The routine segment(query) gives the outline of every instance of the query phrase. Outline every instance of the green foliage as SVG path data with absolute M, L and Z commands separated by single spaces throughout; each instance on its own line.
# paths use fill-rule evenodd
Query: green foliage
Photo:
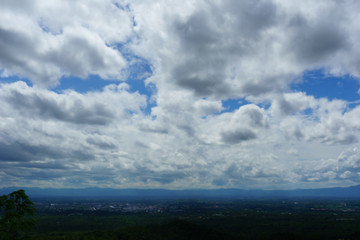
M 34 205 L 29 199 L 24 190 L 19 190 L 6 195 L 0 196 L 0 239 L 5 240 L 10 239 L 12 240 L 25 239 L 25 232 L 32 229 L 35 224 L 36 220 L 32 217 L 35 211 Z
M 360 200 L 306 200 L 296 201 L 286 200 L 244 200 L 224 202 L 202 203 L 197 202 L 175 203 L 161 203 L 164 211 L 160 213 L 138 212 L 113 212 L 85 210 L 79 215 L 74 215 L 78 210 L 63 209 L 63 205 L 50 210 L 48 207 L 50 203 L 39 205 L 36 216 L 38 220 L 37 227 L 33 233 L 33 240 L 132 240 L 143 239 L 156 240 L 227 239 L 258 240 L 286 239 L 315 240 L 321 239 L 334 240 L 360 240 Z M 167 206 L 189 206 L 179 211 L 167 211 Z M 70 201 L 65 206 L 79 207 L 74 202 Z
M 116 230 L 96 231 L 81 233 L 67 233 L 55 235 L 56 234 L 49 234 L 41 236 L 37 236 L 36 240 L 213 240 L 222 239 L 220 240 L 235 239 L 226 233 L 222 232 L 203 226 L 186 221 L 178 219 L 165 224 L 138 225 L 126 227 Z

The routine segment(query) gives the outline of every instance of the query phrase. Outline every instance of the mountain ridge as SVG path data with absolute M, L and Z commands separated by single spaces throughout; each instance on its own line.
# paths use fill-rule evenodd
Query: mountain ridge
M 62 188 L 58 189 L 52 188 L 27 187 L 23 188 L 19 187 L 14 187 L 0 188 L 0 195 L 8 194 L 19 189 L 24 189 L 29 196 L 35 198 L 39 197 L 56 198 L 108 198 L 141 199 L 157 200 L 178 199 L 229 199 L 274 198 L 360 198 L 360 185 L 345 187 L 324 188 L 310 189 L 278 190 L 265 190 L 259 189 L 249 190 L 232 188 L 230 189 L 195 189 L 173 190 L 157 188 L 151 189 L 139 189 L 129 188 L 125 189 L 103 188 L 99 188 L 95 187 L 75 189 L 76 188 Z

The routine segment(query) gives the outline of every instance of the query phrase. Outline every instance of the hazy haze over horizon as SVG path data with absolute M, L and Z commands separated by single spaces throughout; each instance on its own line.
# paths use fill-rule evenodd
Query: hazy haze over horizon
M 172 189 L 213 188 L 274 189 L 315 188 L 356 185 L 360 184 L 360 24 L 360 2 L 349 0 L 342 1 L 230 0 L 187 0 L 183 1 L 105 0 L 76 1 L 6 0 L 0 3 L 0 188 L 14 186 L 30 187 L 81 188 L 87 187 L 114 188 L 159 188 Z

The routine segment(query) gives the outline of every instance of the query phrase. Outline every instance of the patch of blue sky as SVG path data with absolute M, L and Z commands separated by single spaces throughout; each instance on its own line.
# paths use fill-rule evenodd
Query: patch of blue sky
M 131 4 L 127 3 L 123 5 L 119 4 L 121 3 L 114 2 L 113 4 L 119 9 L 126 12 L 131 13 L 132 9 L 131 11 L 130 5 Z M 133 27 L 137 26 L 137 24 L 135 20 L 134 14 L 131 14 L 131 18 Z
M 253 104 L 245 98 L 239 98 L 235 99 L 231 99 L 223 100 L 222 101 L 223 110 L 217 114 L 221 114 L 227 112 L 232 112 L 238 109 L 242 106 L 249 104 Z M 267 109 L 271 106 L 271 102 L 264 102 L 256 105 L 262 108 Z
M 115 46 L 122 54 L 122 55 L 127 61 L 130 64 L 125 73 L 127 77 L 127 84 L 129 84 L 131 92 L 138 92 L 143 95 L 146 95 L 148 100 L 147 102 L 147 106 L 144 110 L 145 114 L 148 115 L 151 113 L 151 108 L 157 105 L 155 102 L 151 101 L 151 96 L 157 92 L 155 84 L 145 84 L 145 80 L 150 77 L 153 73 L 151 64 L 145 59 L 136 55 L 134 55 L 132 51 L 127 48 L 126 43 L 119 43 Z
M 327 73 L 322 69 L 318 69 L 316 70 L 308 71 L 303 74 L 302 82 L 292 85 L 291 88 L 294 91 L 299 91 L 304 92 L 308 95 L 314 96 L 316 98 L 328 98 L 329 100 L 338 99 L 347 101 L 351 103 L 355 103 L 360 100 L 360 96 L 358 92 L 360 87 L 360 83 L 358 79 L 349 75 L 339 76 L 334 76 Z
M 209 116 L 214 115 L 220 115 L 224 113 L 232 112 L 236 110 L 240 107 L 250 103 L 244 98 L 239 98 L 235 99 L 230 99 L 222 100 L 222 107 L 223 107 L 222 111 L 219 112 L 215 112 L 211 114 L 205 115 L 200 118 L 205 119 Z M 203 98 L 204 100 L 207 98 Z
M 118 2 L 113 2 L 114 6 L 115 6 L 119 9 L 125 11 L 130 11 L 130 7 L 129 4 L 122 5 Z
M 33 86 L 32 82 L 28 79 L 27 78 L 23 78 L 16 76 L 13 75 L 5 77 L 0 77 L 0 83 L 11 83 L 19 81 L 27 82 L 25 83 L 29 86 Z M 2 75 L 3 71 L 0 71 L 0 76 Z
M 232 112 L 238 109 L 242 106 L 249 104 L 251 103 L 244 98 L 240 98 L 236 99 L 232 99 L 222 100 L 222 102 L 223 110 L 217 114 L 221 114 L 227 112 Z
M 95 75 L 89 75 L 86 79 L 78 78 L 80 77 L 70 76 L 62 77 L 60 80 L 60 84 L 54 88 L 50 89 L 53 91 L 60 93 L 66 90 L 73 90 L 80 93 L 92 92 L 93 91 L 98 91 L 102 89 L 106 86 L 110 84 L 117 84 L 120 82 L 117 80 L 105 80 L 100 77 L 101 76 Z
M 44 22 L 40 20 L 38 23 L 39 27 L 45 32 L 47 33 L 51 33 L 50 28 L 49 30 L 48 26 L 47 26 L 43 23 Z
M 115 79 L 108 79 L 104 80 L 104 79 L 97 75 L 90 75 L 85 79 L 74 76 L 68 76 L 60 78 L 60 84 L 54 88 L 50 89 L 56 92 L 62 92 L 69 89 L 73 90 L 80 93 L 84 93 L 94 91 L 99 91 L 108 85 L 113 84 L 118 84 L 122 81 Z M 145 86 L 145 79 L 141 79 L 135 74 L 130 73 L 124 81 L 130 86 L 130 92 L 139 92 L 140 94 L 150 96 L 152 92 L 153 86 Z
M 130 86 L 130 92 L 138 92 L 142 95 L 146 95 L 148 100 L 147 103 L 147 107 L 143 109 L 145 114 L 148 115 L 151 113 L 151 108 L 157 104 L 151 101 L 151 97 L 156 91 L 156 86 L 153 84 L 145 84 L 145 80 L 152 75 L 152 68 L 150 63 L 145 59 L 138 56 L 134 55 L 122 44 L 117 44 L 116 47 L 122 54 L 128 63 L 128 68 L 123 71 L 124 76 L 125 76 L 123 80 Z M 61 78 L 59 86 L 51 90 L 58 92 L 61 92 L 65 90 L 70 89 L 81 93 L 85 93 L 91 91 L 98 91 L 102 89 L 106 86 L 110 84 L 119 84 L 120 81 L 117 79 L 109 79 L 103 80 L 100 76 L 96 75 L 90 75 L 85 79 L 77 78 L 79 77 L 69 76 Z
M 308 115 L 309 116 L 313 115 L 313 109 L 312 108 L 308 108 L 304 110 L 303 113 L 304 115 Z

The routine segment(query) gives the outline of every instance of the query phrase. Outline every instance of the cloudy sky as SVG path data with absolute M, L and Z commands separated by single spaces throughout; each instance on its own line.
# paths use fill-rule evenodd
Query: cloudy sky
M 281 189 L 347 186 L 360 184 L 360 24 L 360 1 L 350 1 L 224 0 L 149 1 L 141 0 L 50 0 L 1 0 L 0 8 L 0 187 L 18 186 L 55 187 L 167 188 L 172 189 L 197 188 L 252 188 Z

